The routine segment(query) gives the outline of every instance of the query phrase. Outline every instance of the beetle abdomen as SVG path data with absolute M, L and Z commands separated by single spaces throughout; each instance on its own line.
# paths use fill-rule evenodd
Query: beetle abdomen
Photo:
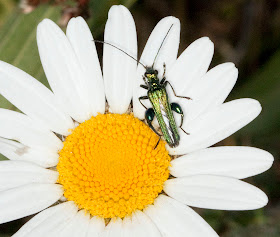
M 178 146 L 180 138 L 178 131 L 172 111 L 170 105 L 168 101 L 168 97 L 165 88 L 161 88 L 161 89 L 150 91 L 148 91 L 148 96 L 151 102 L 156 116 L 161 129 L 163 135 L 166 141 L 169 145 L 170 147 L 174 147 Z

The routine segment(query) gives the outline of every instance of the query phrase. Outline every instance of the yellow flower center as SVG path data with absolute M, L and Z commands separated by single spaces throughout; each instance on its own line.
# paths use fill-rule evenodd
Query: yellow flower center
M 154 150 L 158 137 L 149 127 L 139 120 L 131 115 L 107 114 L 95 116 L 86 121 L 73 130 L 72 134 L 66 138 L 63 148 L 60 152 L 59 162 L 57 168 L 59 175 L 58 182 L 64 186 L 64 195 L 67 199 L 75 202 L 80 209 L 84 209 L 94 216 L 99 216 L 105 218 L 124 217 L 136 210 L 142 210 L 145 206 L 154 202 L 154 200 L 162 190 L 164 182 L 168 179 L 170 158 L 162 140 Z

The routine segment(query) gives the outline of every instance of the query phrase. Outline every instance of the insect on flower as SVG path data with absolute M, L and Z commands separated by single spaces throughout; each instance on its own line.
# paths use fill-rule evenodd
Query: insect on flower
M 139 86 L 147 90 L 147 95 L 138 98 L 141 104 L 146 110 L 145 114 L 145 118 L 149 126 L 159 137 L 159 139 L 155 147 L 156 148 L 162 136 L 163 136 L 168 145 L 173 148 L 179 145 L 180 137 L 173 113 L 173 111 L 181 115 L 181 122 L 179 128 L 185 133 L 189 135 L 182 127 L 184 118 L 184 114 L 181 106 L 177 103 L 170 103 L 169 100 L 166 88 L 168 83 L 176 97 L 182 98 L 190 100 L 191 98 L 183 96 L 176 95 L 175 91 L 170 82 L 165 78 L 166 67 L 165 62 L 163 65 L 164 71 L 162 79 L 159 79 L 158 75 L 158 71 L 154 69 L 154 65 L 161 49 L 170 31 L 173 26 L 173 23 L 169 29 L 164 38 L 158 50 L 154 60 L 152 66 L 146 66 L 138 60 L 133 57 L 123 50 L 107 42 L 97 40 L 93 40 L 98 43 L 107 44 L 119 50 L 136 61 L 145 68 L 145 72 L 143 78 L 145 85 L 141 85 Z M 156 116 L 158 123 L 159 123 L 162 134 L 159 133 L 152 124 L 152 122 L 155 116 Z M 142 100 L 149 99 L 152 105 L 152 108 L 147 108 L 142 102 Z

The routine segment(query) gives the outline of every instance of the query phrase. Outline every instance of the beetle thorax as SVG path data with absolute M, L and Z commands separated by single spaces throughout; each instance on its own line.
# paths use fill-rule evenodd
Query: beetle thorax
M 156 89 L 158 88 L 159 84 L 158 71 L 152 68 L 153 67 L 148 67 L 146 70 L 145 75 L 146 80 L 147 78 L 147 82 L 149 86 L 149 88 Z

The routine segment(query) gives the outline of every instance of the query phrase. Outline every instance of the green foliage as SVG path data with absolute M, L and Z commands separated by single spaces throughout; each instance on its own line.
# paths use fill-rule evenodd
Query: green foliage
M 15 4 L 15 0 L 0 0 L 0 25 L 2 25 L 2 24 L 5 20 L 10 15 L 11 11 L 13 11 Z

